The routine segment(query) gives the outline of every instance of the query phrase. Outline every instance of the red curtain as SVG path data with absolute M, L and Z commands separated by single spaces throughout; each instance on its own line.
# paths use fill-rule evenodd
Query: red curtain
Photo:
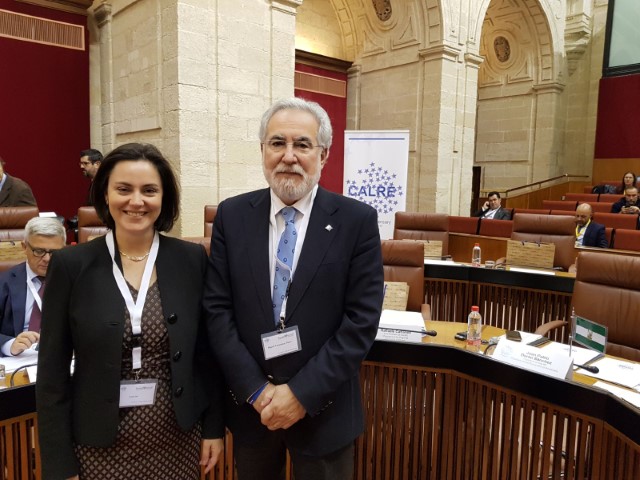
M 346 128 L 346 115 L 347 101 L 346 97 L 341 97 L 303 90 L 295 89 L 295 96 L 320 103 L 327 112 L 331 120 L 333 129 L 333 140 L 328 161 L 322 172 L 320 183 L 324 188 L 337 193 L 342 193 L 343 189 L 344 143 L 344 132 Z M 296 70 L 320 76 L 346 81 L 347 77 L 346 73 L 342 73 L 296 63 Z

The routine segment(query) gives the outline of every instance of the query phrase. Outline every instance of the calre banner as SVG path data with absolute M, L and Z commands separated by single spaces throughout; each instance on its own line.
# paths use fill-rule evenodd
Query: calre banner
M 361 201 L 377 209 L 380 234 L 382 239 L 393 239 L 395 211 L 405 211 L 406 206 L 407 173 L 408 165 L 409 143 L 409 130 L 395 130 L 393 131 L 345 131 L 344 187 L 343 194 Z

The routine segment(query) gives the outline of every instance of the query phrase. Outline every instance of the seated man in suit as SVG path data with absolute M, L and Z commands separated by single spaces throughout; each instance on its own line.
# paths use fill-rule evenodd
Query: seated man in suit
M 640 214 L 640 206 L 638 202 L 638 191 L 637 187 L 630 187 L 625 190 L 625 196 L 620 200 L 612 205 L 611 211 L 612 213 L 633 214 L 637 215 Z
M 489 193 L 488 198 L 481 209 L 474 213 L 474 216 L 484 218 L 500 220 L 511 220 L 511 213 L 501 207 L 501 198 L 499 192 L 494 191 Z
M 62 248 L 66 241 L 66 232 L 61 222 L 54 218 L 34 217 L 25 225 L 25 239 L 22 243 L 28 260 L 8 270 L 0 275 L 0 356 L 14 356 L 18 355 L 39 341 L 41 299 L 44 288 L 44 280 L 52 252 Z
M 16 177 L 10 176 L 4 172 L 4 168 L 5 164 L 4 160 L 0 157 L 0 207 L 33 206 L 37 206 L 35 198 L 29 185 L 22 180 Z
M 608 248 L 608 242 L 606 238 L 604 225 L 599 224 L 592 221 L 592 208 L 588 203 L 583 203 L 578 206 L 575 213 L 576 227 L 576 246 L 583 246 L 603 248 Z

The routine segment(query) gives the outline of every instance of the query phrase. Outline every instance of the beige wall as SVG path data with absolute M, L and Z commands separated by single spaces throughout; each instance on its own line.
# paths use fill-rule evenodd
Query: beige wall
M 199 235 L 202 229 L 202 206 L 265 185 L 261 170 L 257 132 L 260 115 L 273 100 L 293 94 L 294 48 L 355 62 L 348 76 L 348 129 L 410 129 L 408 210 L 465 214 L 469 211 L 472 165 L 484 167 L 483 187 L 501 189 L 562 173 L 590 173 L 607 0 L 427 0 L 393 0 L 391 17 L 379 19 L 370 0 L 245 0 L 240 6 L 236 0 L 114 0 L 96 6 L 91 15 L 91 62 L 92 143 L 103 151 L 130 140 L 155 142 L 177 167 L 184 195 L 182 222 L 174 234 Z M 511 61 L 496 63 L 493 40 L 498 35 L 507 37 L 512 47 Z

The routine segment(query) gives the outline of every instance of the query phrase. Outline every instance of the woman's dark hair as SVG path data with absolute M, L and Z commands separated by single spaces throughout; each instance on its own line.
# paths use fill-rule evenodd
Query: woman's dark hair
M 110 176 L 115 166 L 122 161 L 134 161 L 145 160 L 151 162 L 156 168 L 161 179 L 163 192 L 161 210 L 160 214 L 155 223 L 155 227 L 158 231 L 169 232 L 179 215 L 180 194 L 177 182 L 171 166 L 158 149 L 150 144 L 130 143 L 119 146 L 109 153 L 102 161 L 94 179 L 91 190 L 91 199 L 98 215 L 103 222 L 111 229 L 115 229 L 115 223 L 109 211 L 106 196 Z
M 631 174 L 633 177 L 633 184 L 632 186 L 636 187 L 637 185 L 637 177 L 635 173 L 630 171 L 624 173 L 621 182 L 620 186 L 618 189 L 618 193 L 624 194 L 626 188 L 625 184 L 624 179 L 626 175 Z

